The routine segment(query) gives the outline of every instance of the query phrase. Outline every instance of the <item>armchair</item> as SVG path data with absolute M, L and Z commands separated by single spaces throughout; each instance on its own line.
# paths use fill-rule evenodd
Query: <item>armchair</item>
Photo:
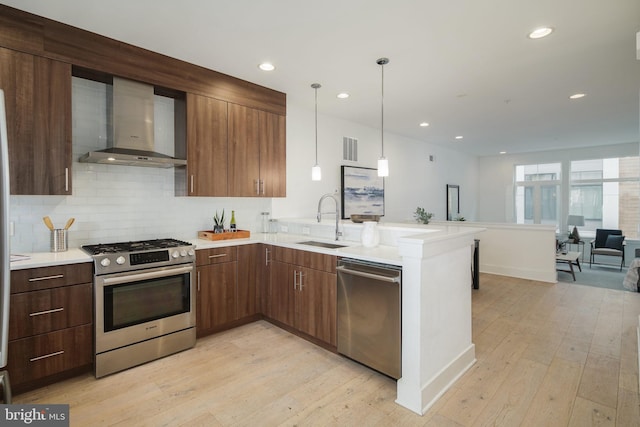
M 624 247 L 625 243 L 624 240 L 625 236 L 623 236 L 621 230 L 611 229 L 596 229 L 596 234 L 595 239 L 591 240 L 590 269 L 595 260 L 595 255 L 602 255 L 620 257 L 621 261 L 620 269 L 621 271 L 625 261 Z

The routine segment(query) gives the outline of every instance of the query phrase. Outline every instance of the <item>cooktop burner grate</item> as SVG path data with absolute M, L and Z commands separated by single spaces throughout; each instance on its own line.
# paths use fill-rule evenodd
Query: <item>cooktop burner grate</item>
M 186 246 L 191 246 L 191 243 L 174 239 L 156 239 L 154 240 L 150 240 L 104 244 L 90 245 L 83 245 L 81 248 L 91 255 L 95 255 L 111 253 L 124 253 L 142 251 L 155 250 Z

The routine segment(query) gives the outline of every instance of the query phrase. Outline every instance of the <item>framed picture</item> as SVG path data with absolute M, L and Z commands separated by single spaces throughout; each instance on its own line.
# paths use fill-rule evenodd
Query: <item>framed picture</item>
M 342 219 L 349 219 L 352 214 L 384 215 L 384 181 L 383 177 L 378 177 L 377 173 L 377 169 L 348 166 L 341 166 L 342 206 Z
M 460 212 L 459 207 L 459 196 L 459 186 L 447 184 L 447 221 L 453 221 L 457 217 Z

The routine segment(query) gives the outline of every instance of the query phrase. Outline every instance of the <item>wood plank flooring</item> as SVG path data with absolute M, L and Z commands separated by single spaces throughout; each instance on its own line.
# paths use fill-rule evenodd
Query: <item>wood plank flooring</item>
M 69 403 L 71 426 L 280 426 L 541 426 L 640 426 L 636 327 L 640 313 L 640 294 L 564 283 L 554 285 L 490 275 L 481 275 L 481 289 L 473 291 L 473 339 L 476 346 L 477 362 L 422 418 L 395 403 L 395 382 L 358 364 L 326 351 L 263 321 L 201 339 L 193 349 L 98 380 L 86 375 L 14 397 L 14 403 Z

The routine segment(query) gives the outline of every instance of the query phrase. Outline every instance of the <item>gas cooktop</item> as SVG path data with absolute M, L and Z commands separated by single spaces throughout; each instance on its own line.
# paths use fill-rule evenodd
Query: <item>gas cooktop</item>
M 153 240 L 148 240 L 105 244 L 87 245 L 83 245 L 81 249 L 92 255 L 123 253 L 154 250 L 173 248 L 193 245 L 191 243 L 174 239 L 155 239 Z
M 147 269 L 155 267 L 165 267 L 191 263 L 195 263 L 195 247 L 191 243 L 174 239 L 156 239 L 150 240 L 91 245 L 85 245 L 81 248 L 91 255 L 94 260 L 95 270 L 95 275 L 101 275 Z

